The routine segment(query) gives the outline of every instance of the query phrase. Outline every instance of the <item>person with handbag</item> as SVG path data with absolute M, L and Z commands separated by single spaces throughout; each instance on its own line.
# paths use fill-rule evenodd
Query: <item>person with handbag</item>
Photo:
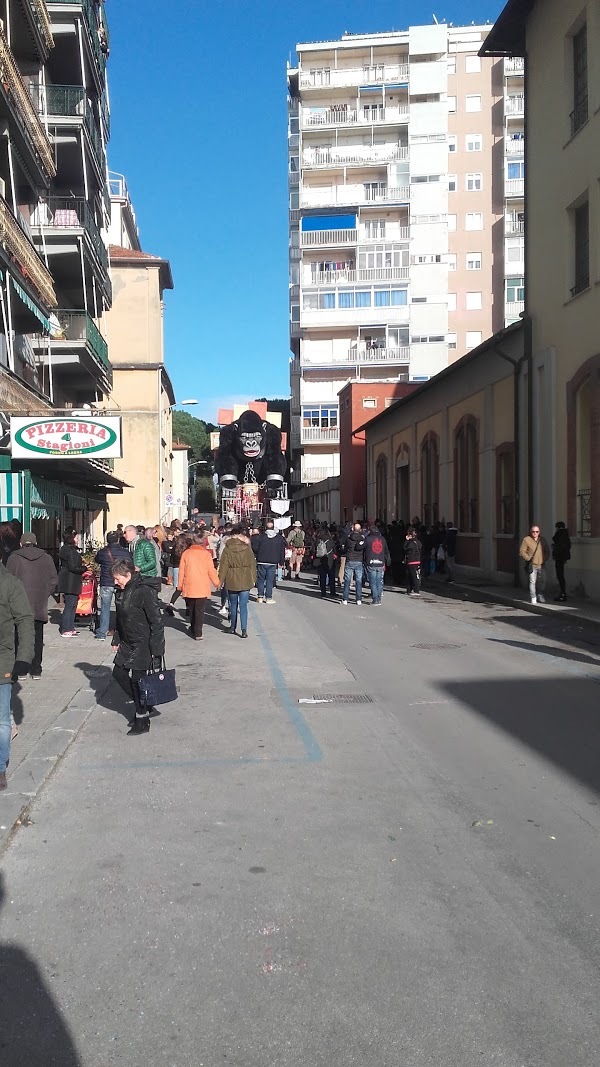
M 95 555 L 95 563 L 100 566 L 99 594 L 100 604 L 100 616 L 94 639 L 105 640 L 109 629 L 111 608 L 115 591 L 115 583 L 112 574 L 112 566 L 119 559 L 131 559 L 129 551 L 121 546 L 119 532 L 110 530 L 106 535 L 106 545 Z
M 78 535 L 75 531 L 65 532 L 64 540 L 59 552 L 58 592 L 63 594 L 64 605 L 59 627 L 59 632 L 62 638 L 71 638 L 79 635 L 79 631 L 75 630 L 75 623 L 77 603 L 82 590 L 82 577 L 87 568 L 82 559 L 78 546 Z
M 525 536 L 521 544 L 519 554 L 525 565 L 525 570 L 529 577 L 529 592 L 531 604 L 545 603 L 544 591 L 546 579 L 545 574 L 545 565 L 550 556 L 550 549 L 545 539 L 541 534 L 539 524 L 533 523 L 530 528 L 529 535 Z
M 203 639 L 203 625 L 206 603 L 211 594 L 211 584 L 215 589 L 219 587 L 219 578 L 215 568 L 207 539 L 201 535 L 195 535 L 192 543 L 181 556 L 178 574 L 178 588 L 187 602 L 190 614 L 190 623 L 189 632 L 191 637 L 198 641 Z
M 116 651 L 112 676 L 135 705 L 135 715 L 129 724 L 129 735 L 146 734 L 150 728 L 150 716 L 157 710 L 142 703 L 138 682 L 148 671 L 160 669 L 165 650 L 164 626 L 156 594 L 136 569 L 132 559 L 118 559 L 111 569 L 115 584 L 120 592 L 117 596 L 116 624 L 113 634 L 112 644 Z

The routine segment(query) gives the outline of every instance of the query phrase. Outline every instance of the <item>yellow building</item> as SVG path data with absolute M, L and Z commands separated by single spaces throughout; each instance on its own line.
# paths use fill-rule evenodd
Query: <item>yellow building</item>
M 567 570 L 568 589 L 600 598 L 600 49 L 600 6 L 590 0 L 509 0 L 481 50 L 483 55 L 525 57 L 526 143 L 526 313 L 531 322 L 533 516 L 546 534 L 551 534 L 556 520 L 567 521 L 573 542 L 571 562 Z
M 411 393 L 390 406 L 355 433 L 365 433 L 367 454 L 367 514 L 386 522 L 419 520 L 430 526 L 441 520 L 454 521 L 459 530 L 456 559 L 460 575 L 509 583 L 519 574 L 518 545 L 521 524 L 527 511 L 527 483 L 523 460 L 516 466 L 516 455 L 526 456 L 526 397 L 522 323 L 507 327 Z
M 113 374 L 113 387 L 110 402 L 111 407 L 122 416 L 123 458 L 115 461 L 115 475 L 128 485 L 117 502 L 111 500 L 109 522 L 113 529 L 118 522 L 152 525 L 171 518 L 172 474 L 172 407 L 176 401 L 164 361 L 163 324 L 163 292 L 174 287 L 169 262 L 136 249 L 110 246 L 113 292 L 113 305 L 107 317 L 108 340 Z

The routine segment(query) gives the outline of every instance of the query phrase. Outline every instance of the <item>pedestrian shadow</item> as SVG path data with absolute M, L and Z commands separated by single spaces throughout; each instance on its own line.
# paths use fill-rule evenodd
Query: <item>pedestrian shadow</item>
M 23 723 L 25 716 L 24 706 L 21 694 L 23 688 L 20 682 L 17 681 L 12 683 L 11 702 L 11 711 L 16 725 L 19 726 Z
M 600 793 L 600 719 L 597 682 L 587 679 L 551 677 L 547 679 L 489 679 L 473 681 L 451 681 L 438 683 L 442 692 L 490 723 L 509 734 L 594 792 Z
M 13 944 L 0 943 L 0 1062 L 3 1067 L 59 1067 L 83 1067 L 67 1024 L 45 984 L 39 967 L 24 950 Z M 5 902 L 4 876 L 0 872 L 0 913 Z
M 538 653 L 538 654 L 560 659 L 586 664 L 590 664 L 600 668 L 600 656 L 593 657 L 582 652 L 578 652 L 571 649 L 562 649 L 540 643 L 536 644 L 531 642 L 511 640 L 504 640 L 500 638 L 487 638 L 491 642 Z
M 81 670 L 87 680 L 89 686 L 94 692 L 96 705 L 114 711 L 126 718 L 131 718 L 131 705 L 124 704 L 127 698 L 121 689 L 112 679 L 112 668 L 108 666 L 79 662 L 74 664 L 75 668 Z

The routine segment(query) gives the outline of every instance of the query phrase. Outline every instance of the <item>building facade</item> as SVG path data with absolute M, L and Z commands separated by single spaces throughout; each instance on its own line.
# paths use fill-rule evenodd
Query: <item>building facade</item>
M 552 532 L 556 520 L 567 522 L 572 538 L 572 557 L 567 569 L 568 591 L 600 599 L 600 274 L 600 56 L 596 46 L 600 38 L 600 8 L 589 0 L 540 0 L 521 3 L 510 0 L 484 44 L 484 54 L 511 64 L 525 64 L 527 141 L 525 146 L 526 276 L 525 308 L 529 330 L 531 378 L 533 507 L 528 519 L 538 521 L 545 532 Z
M 290 224 L 290 303 L 292 423 L 292 465 L 297 486 L 339 474 L 340 418 L 338 392 L 347 381 L 423 381 L 518 316 L 523 293 L 522 260 L 514 258 L 522 248 L 522 184 L 512 174 L 522 173 L 523 121 L 522 73 L 497 59 L 481 59 L 478 53 L 489 27 L 450 27 L 444 24 L 409 28 L 406 32 L 355 36 L 297 46 L 298 65 L 288 71 Z M 511 192 L 510 225 L 505 233 L 505 198 Z M 510 241 L 511 285 L 503 267 Z M 509 154 L 507 129 L 512 139 Z

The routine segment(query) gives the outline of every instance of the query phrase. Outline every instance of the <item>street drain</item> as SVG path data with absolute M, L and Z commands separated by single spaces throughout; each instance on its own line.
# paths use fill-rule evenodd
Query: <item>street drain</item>
M 368 704 L 373 703 L 373 698 L 366 694 L 317 694 L 310 697 L 297 699 L 299 704 L 319 704 L 328 703 L 363 704 Z
M 424 650 L 429 650 L 442 651 L 459 649 L 466 646 L 463 644 L 443 644 L 429 643 L 420 643 L 409 646 L 413 648 Z

